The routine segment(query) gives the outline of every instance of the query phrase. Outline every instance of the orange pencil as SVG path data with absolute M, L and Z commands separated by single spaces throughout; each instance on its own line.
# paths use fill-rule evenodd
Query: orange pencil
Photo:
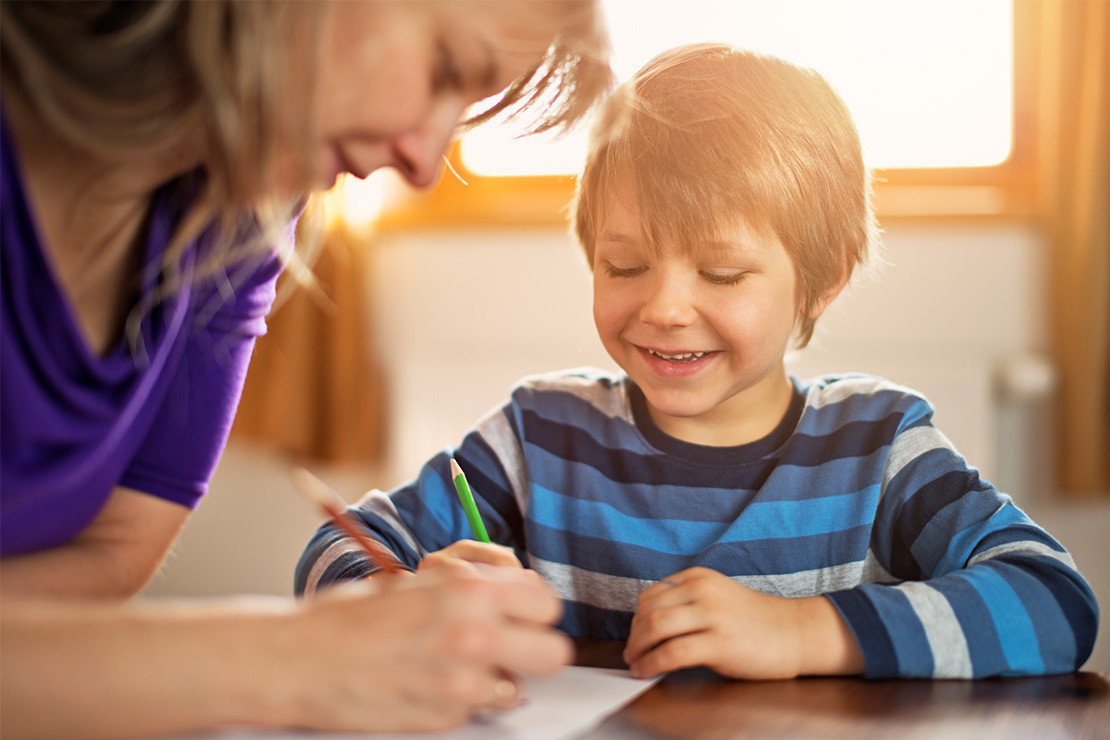
M 292 475 L 295 485 L 313 501 L 349 536 L 362 548 L 378 568 L 387 573 L 403 572 L 401 568 L 384 553 L 383 546 L 373 540 L 351 523 L 346 511 L 346 505 L 338 494 L 317 477 L 304 468 L 296 468 Z

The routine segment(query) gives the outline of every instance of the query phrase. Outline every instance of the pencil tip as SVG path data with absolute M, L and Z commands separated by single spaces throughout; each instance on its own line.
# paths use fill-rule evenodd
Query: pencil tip
M 294 467 L 291 473 L 291 476 L 295 484 L 300 488 L 311 488 L 312 474 L 306 469 L 302 467 Z
M 451 474 L 452 478 L 456 477 L 462 474 L 461 468 L 455 459 L 451 457 L 450 464 Z
M 346 505 L 339 496 L 314 474 L 302 467 L 295 467 L 291 474 L 295 487 L 318 505 L 330 510 L 337 508 L 341 502 Z

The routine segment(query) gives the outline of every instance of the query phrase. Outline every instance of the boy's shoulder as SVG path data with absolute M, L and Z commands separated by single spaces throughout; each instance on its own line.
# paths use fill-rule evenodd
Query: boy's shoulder
M 517 382 L 512 393 L 513 403 L 518 406 L 531 407 L 550 407 L 554 405 L 589 405 L 611 416 L 623 415 L 627 405 L 627 377 L 622 373 L 615 373 L 592 367 L 579 367 L 570 369 L 526 376 Z
M 886 418 L 893 413 L 924 420 L 932 416 L 935 408 L 921 392 L 879 376 L 862 373 L 840 373 L 822 375 L 802 380 L 795 379 L 795 385 L 804 398 L 807 411 L 815 412 L 819 415 L 832 416 L 845 420 Z
M 889 393 L 923 397 L 919 391 L 881 376 L 862 372 L 846 372 L 842 373 L 826 373 L 796 381 L 804 389 L 814 389 L 823 394 L 830 395 L 843 395 Z

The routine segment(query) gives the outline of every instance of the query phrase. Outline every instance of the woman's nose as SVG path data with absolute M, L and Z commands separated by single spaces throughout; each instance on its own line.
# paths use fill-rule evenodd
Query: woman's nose
M 460 96 L 446 96 L 437 100 L 429 114 L 418 126 L 396 137 L 392 143 L 393 165 L 408 182 L 417 187 L 423 188 L 432 185 L 438 176 L 444 155 L 465 109 L 465 104 Z

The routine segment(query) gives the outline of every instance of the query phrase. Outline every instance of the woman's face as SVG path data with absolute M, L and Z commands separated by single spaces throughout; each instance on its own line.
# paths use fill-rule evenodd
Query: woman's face
M 301 118 L 307 108 L 311 145 L 308 163 L 290 147 L 279 155 L 274 187 L 296 193 L 306 175 L 313 189 L 329 189 L 343 172 L 362 178 L 381 167 L 393 167 L 412 185 L 425 188 L 434 182 L 456 126 L 468 106 L 498 92 L 537 65 L 556 34 L 560 3 L 527 3 L 475 0 L 460 3 L 447 0 L 379 0 L 371 2 L 332 0 L 323 9 L 318 59 L 311 91 L 290 96 L 290 115 Z

